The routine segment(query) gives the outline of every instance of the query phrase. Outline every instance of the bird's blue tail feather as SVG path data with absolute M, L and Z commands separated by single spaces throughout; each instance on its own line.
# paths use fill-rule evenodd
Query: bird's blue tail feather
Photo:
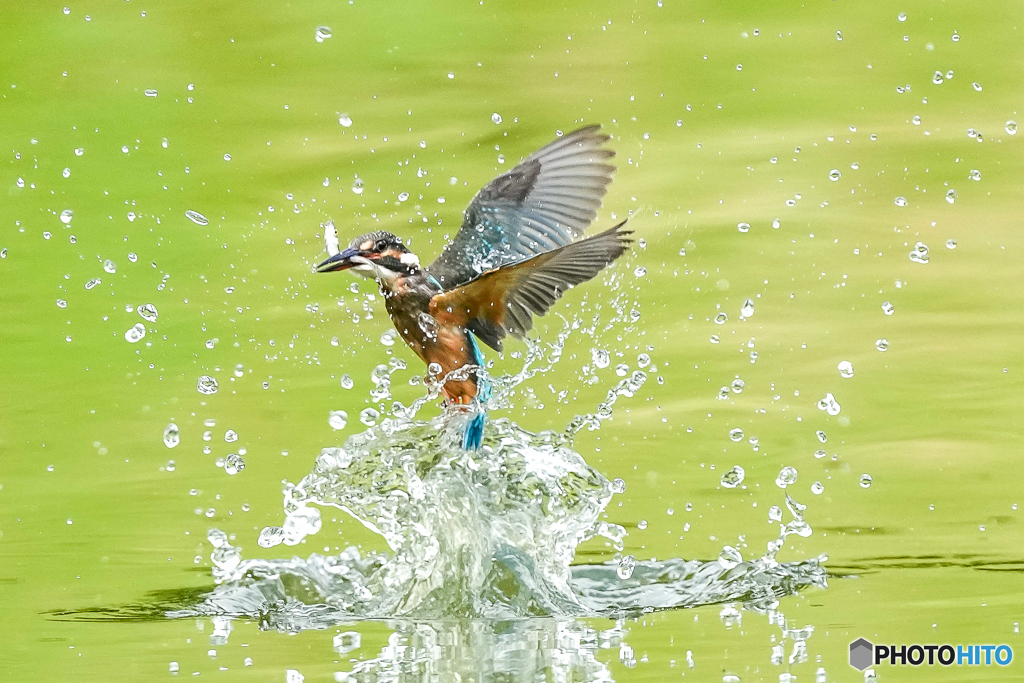
M 462 447 L 466 450 L 478 450 L 482 444 L 484 427 L 486 420 L 486 413 L 481 411 L 474 415 L 467 425 L 463 435 L 463 440 Z
M 462 448 L 466 450 L 477 450 L 482 446 L 484 427 L 487 419 L 486 404 L 490 398 L 491 392 L 490 384 L 482 374 L 477 375 L 477 389 L 476 412 L 466 426 L 463 436 Z M 477 365 L 483 367 L 484 359 L 472 333 L 467 332 L 467 339 Z

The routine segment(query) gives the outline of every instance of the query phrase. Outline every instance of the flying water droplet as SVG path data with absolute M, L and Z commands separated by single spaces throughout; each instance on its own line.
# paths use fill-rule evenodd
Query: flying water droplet
M 731 385 L 731 389 L 733 393 L 742 393 L 745 386 L 745 382 L 739 378 L 737 378 L 732 381 Z
M 65 224 L 65 225 L 70 224 L 73 218 L 73 211 L 69 209 L 66 209 L 61 212 L 60 217 L 61 222 Z
M 340 654 L 345 654 L 360 648 L 361 644 L 361 633 L 354 631 L 349 631 L 338 634 L 333 637 L 333 649 Z
M 324 26 L 318 26 L 315 31 L 315 39 L 317 43 L 322 43 L 333 36 L 332 31 L 330 27 Z
M 814 456 L 816 459 L 820 459 L 824 458 L 827 454 L 825 450 L 821 449 L 814 451 Z
M 836 400 L 833 394 L 829 392 L 825 397 L 818 402 L 818 409 L 825 411 L 832 416 L 838 415 L 841 411 L 841 407 Z
M 500 114 L 496 112 L 491 115 L 491 119 L 494 124 L 501 124 L 502 122 L 502 118 Z
M 834 181 L 838 181 L 841 177 L 841 172 L 837 169 L 832 169 L 829 173 L 830 180 Z
M 126 340 L 131 343 L 136 343 L 146 336 L 146 327 L 141 323 L 136 323 L 133 327 L 126 331 L 125 336 L 124 334 Z
M 740 313 L 741 318 L 748 318 L 752 316 L 754 312 L 754 301 L 748 298 L 744 302 L 741 308 Z
M 958 246 L 956 240 L 952 239 L 947 239 L 946 244 L 947 249 L 954 249 Z
M 820 495 L 824 490 L 823 484 L 819 481 L 815 481 L 811 486 L 811 491 L 816 495 Z
M 796 469 L 786 465 L 780 472 L 775 482 L 777 486 L 784 489 L 796 482 L 798 474 Z
M 174 448 L 180 443 L 179 427 L 174 423 L 170 423 L 165 429 L 163 433 L 163 442 L 167 448 Z
M 726 488 L 734 488 L 744 481 L 745 471 L 741 466 L 737 465 L 721 476 L 721 485 Z
M 647 269 L 643 266 L 637 266 L 634 271 L 634 275 L 637 277 L 644 277 L 647 273 Z
M 837 367 L 842 378 L 852 378 L 854 375 L 854 369 L 852 363 L 849 361 L 844 360 L 839 363 Z
M 393 346 L 395 343 L 395 335 L 396 333 L 392 330 L 387 330 L 380 336 L 380 343 L 387 347 Z
M 380 417 L 380 412 L 373 408 L 366 408 L 360 412 L 360 422 L 367 426 L 374 426 Z
M 715 316 L 714 321 L 715 323 L 721 325 L 728 321 L 728 315 L 724 312 L 720 312 Z
M 647 367 L 651 364 L 651 359 L 649 355 L 644 353 L 638 355 L 637 361 L 638 367 L 642 369 Z
M 945 197 L 946 201 L 951 204 L 955 203 L 957 197 L 957 193 L 955 189 L 951 189 L 947 191 Z
M 939 71 L 935 71 L 933 76 L 932 81 L 936 85 L 944 83 L 944 78 L 943 74 Z
M 231 443 L 235 442 L 239 439 L 237 432 L 231 429 L 230 429 L 225 432 L 224 438 L 225 442 Z
M 781 522 L 782 518 L 782 511 L 780 506 L 774 505 L 769 508 L 769 522 Z
M 342 388 L 347 389 L 352 389 L 354 385 L 354 382 L 350 375 L 346 374 L 343 374 L 340 380 L 340 384 Z
M 625 493 L 626 489 L 626 484 L 624 480 L 620 478 L 616 478 L 611 482 L 610 489 L 613 494 L 620 494 Z
M 898 16 L 898 21 L 903 22 L 907 21 L 907 14 L 901 12 Z
M 889 346 L 888 340 L 883 338 L 876 340 L 876 349 L 881 352 L 883 352 L 887 350 Z
M 103 267 L 105 272 L 112 274 L 116 273 L 116 265 L 113 261 L 108 259 L 104 261 Z
M 265 527 L 260 534 L 257 542 L 260 547 L 266 548 L 270 548 L 278 545 L 284 541 L 284 530 L 280 527 Z
M 353 192 L 358 195 L 361 195 L 364 189 L 364 181 L 360 178 L 356 177 L 353 182 L 352 189 Z
M 1018 126 L 1016 122 L 1012 120 L 1006 121 L 1005 128 L 1006 132 L 1011 135 L 1016 135 Z
M 744 437 L 744 433 L 743 429 L 739 428 L 735 428 L 729 431 L 729 437 L 732 441 L 737 442 L 741 441 Z
M 239 454 L 231 453 L 225 458 L 224 467 L 227 474 L 232 475 L 237 474 L 245 468 L 245 464 L 244 460 Z
M 339 116 L 339 124 L 345 127 L 351 127 L 353 122 L 349 115 L 346 113 L 341 113 Z
M 62 176 L 65 178 L 69 178 L 71 174 L 70 168 L 65 167 L 62 172 Z
M 748 232 L 750 228 L 750 224 L 745 222 L 741 222 L 737 224 L 738 232 L 744 233 Z
M 156 322 L 158 314 L 155 305 L 148 303 L 139 306 L 137 309 L 139 315 L 149 322 Z
M 207 395 L 211 395 L 217 393 L 219 386 L 216 379 L 207 375 L 203 375 L 198 379 L 197 386 L 197 391 L 202 394 Z
M 143 94 L 147 97 L 157 97 L 159 92 L 155 89 L 146 89 Z
M 896 206 L 903 207 L 907 206 L 908 202 L 906 198 L 901 196 L 895 198 L 894 202 Z
M 90 290 L 101 284 L 102 280 L 99 278 L 94 278 L 89 280 L 89 281 L 85 283 L 85 289 Z
M 185 213 L 186 217 L 196 224 L 202 226 L 206 226 L 209 222 L 207 218 L 202 214 L 196 211 L 192 210 L 187 210 Z
M 739 565 L 743 561 L 740 551 L 733 547 L 727 545 L 722 548 L 718 561 L 724 569 L 732 569 Z
M 604 349 L 592 349 L 592 358 L 594 363 L 598 368 L 603 369 L 609 367 L 611 360 L 610 353 Z
M 890 302 L 886 301 L 881 306 L 882 310 L 885 315 L 889 316 L 893 315 L 894 311 L 894 307 Z
M 914 249 L 909 254 L 909 258 L 912 262 L 925 264 L 929 262 L 929 251 L 927 246 L 922 242 L 917 242 Z
M 821 430 L 816 431 L 816 436 L 821 443 L 826 443 L 828 438 L 826 433 Z
M 972 169 L 969 174 L 969 179 L 976 181 L 981 181 L 981 175 L 980 171 L 976 169 Z
M 335 411 L 331 411 L 329 415 L 329 425 L 335 430 L 341 430 L 345 428 L 348 416 L 346 411 L 342 410 Z
M 634 555 L 627 555 L 620 560 L 620 561 L 616 571 L 618 577 L 623 580 L 629 579 L 633 574 L 636 565 L 636 561 Z

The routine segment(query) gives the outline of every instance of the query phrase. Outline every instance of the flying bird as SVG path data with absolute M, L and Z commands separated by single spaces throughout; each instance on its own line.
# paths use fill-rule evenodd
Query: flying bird
M 610 137 L 600 133 L 600 125 L 590 125 L 556 139 L 486 185 L 468 205 L 458 234 L 428 267 L 392 233 L 378 230 L 357 237 L 342 251 L 332 222 L 325 225 L 325 243 L 329 257 L 315 268 L 319 273 L 347 270 L 378 281 L 388 314 L 402 338 L 438 379 L 448 377 L 441 388 L 447 402 L 476 408 L 462 435 L 463 449 L 480 448 L 486 415 L 483 405 L 491 392 L 481 369 L 484 362 L 477 340 L 500 352 L 506 335 L 522 339 L 532 327 L 534 316 L 544 315 L 566 290 L 591 279 L 625 252 L 631 242 L 622 222 L 594 236 L 579 239 L 594 219 L 615 169 L 608 161 L 615 153 L 604 146 Z

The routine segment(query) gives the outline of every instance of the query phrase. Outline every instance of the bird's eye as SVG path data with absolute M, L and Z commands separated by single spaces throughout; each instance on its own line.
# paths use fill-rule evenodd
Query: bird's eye
M 378 251 L 382 251 L 386 248 L 387 244 L 385 240 L 379 240 L 376 244 L 376 250 Z

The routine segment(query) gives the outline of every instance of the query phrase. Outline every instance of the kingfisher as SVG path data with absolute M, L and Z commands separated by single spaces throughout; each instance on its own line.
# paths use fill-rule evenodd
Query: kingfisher
M 480 189 L 465 211 L 459 232 L 432 263 L 426 266 L 392 232 L 376 231 L 360 235 L 342 250 L 332 221 L 325 225 L 325 244 L 329 257 L 314 268 L 321 273 L 347 270 L 377 281 L 388 313 L 401 338 L 441 381 L 445 401 L 473 413 L 462 433 L 462 448 L 473 451 L 481 446 L 490 388 L 482 369 L 485 362 L 477 340 L 501 353 L 506 335 L 522 339 L 533 326 L 533 316 L 543 316 L 566 290 L 591 279 L 629 249 L 631 231 L 624 230 L 625 221 L 591 237 L 580 239 L 598 211 L 615 169 L 608 161 L 615 153 L 604 146 L 610 136 L 600 133 L 600 125 L 589 125 L 555 139 Z

